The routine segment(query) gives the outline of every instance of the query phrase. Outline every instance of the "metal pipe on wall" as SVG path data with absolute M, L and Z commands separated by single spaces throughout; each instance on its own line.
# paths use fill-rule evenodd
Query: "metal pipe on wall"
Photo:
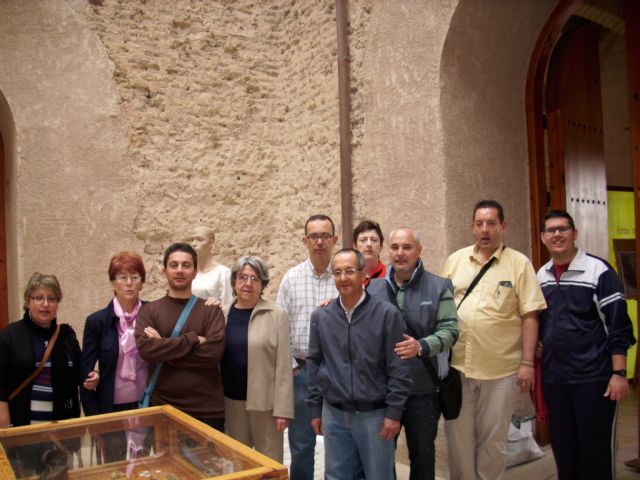
M 350 104 L 349 54 L 348 41 L 348 30 L 347 25 L 348 21 L 346 0 L 336 0 L 337 46 L 338 77 L 339 95 L 339 119 L 340 141 L 340 172 L 342 243 L 343 247 L 352 247 L 351 239 L 353 224 L 352 180 L 351 149 Z

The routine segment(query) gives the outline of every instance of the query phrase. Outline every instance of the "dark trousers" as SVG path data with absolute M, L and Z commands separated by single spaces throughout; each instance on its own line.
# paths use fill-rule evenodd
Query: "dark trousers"
M 410 463 L 410 473 L 409 480 L 435 480 L 435 441 L 437 434 L 439 416 L 441 412 L 437 393 L 411 395 L 407 400 L 401 421 L 405 431 Z
M 615 422 L 618 403 L 603 396 L 609 380 L 592 383 L 580 384 L 543 384 L 543 393 L 549 412 L 551 442 L 558 473 L 558 480 L 605 480 L 614 478 L 615 450 Z

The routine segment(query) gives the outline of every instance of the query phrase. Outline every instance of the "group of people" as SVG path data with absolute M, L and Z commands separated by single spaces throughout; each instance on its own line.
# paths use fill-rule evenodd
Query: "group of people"
M 191 243 L 174 243 L 165 250 L 163 261 L 168 288 L 166 297 L 146 303 L 139 296 L 147 275 L 140 255 L 123 251 L 112 258 L 107 272 L 115 295 L 106 307 L 86 317 L 82 352 L 71 326 L 57 323 L 56 313 L 63 294 L 54 275 L 33 274 L 24 293 L 24 318 L 0 331 L 0 426 L 19 425 L 79 416 L 81 402 L 86 415 L 133 409 L 143 397 L 151 405 L 170 404 L 279 461 L 283 456 L 283 431 L 288 427 L 292 480 L 313 479 L 316 435 L 325 435 L 325 479 L 394 479 L 395 440 L 404 426 L 412 480 L 435 478 L 435 441 L 441 409 L 437 383 L 454 367 L 462 378 L 462 407 L 458 418 L 445 421 L 451 479 L 500 479 L 504 473 L 507 435 L 515 392 L 534 389 L 536 364 L 541 367 L 541 387 L 549 411 L 552 446 L 560 479 L 613 478 L 616 402 L 627 397 L 626 352 L 635 341 L 620 283 L 610 264 L 577 248 L 577 230 L 568 212 L 551 210 L 542 220 L 541 237 L 552 259 L 536 273 L 527 257 L 504 244 L 506 225 L 502 205 L 491 199 L 476 203 L 470 227 L 476 242 L 450 255 L 438 275 L 424 269 L 420 236 L 410 227 L 397 228 L 388 235 L 388 266 L 379 258 L 385 239 L 377 222 L 363 220 L 353 232 L 353 247 L 333 252 L 338 240 L 333 221 L 326 214 L 308 217 L 302 239 L 309 257 L 284 275 L 274 304 L 261 296 L 270 279 L 267 264 L 257 256 L 241 256 L 230 271 L 212 259 L 213 234 L 200 228 Z M 103 461 L 127 458 L 127 438 L 119 433 L 101 436 Z

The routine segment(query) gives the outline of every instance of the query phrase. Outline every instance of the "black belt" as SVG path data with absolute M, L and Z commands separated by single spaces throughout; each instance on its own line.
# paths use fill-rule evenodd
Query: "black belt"
M 333 407 L 343 411 L 352 413 L 359 412 L 366 412 L 379 409 L 386 408 L 386 401 L 379 401 L 377 402 L 344 402 L 328 403 Z
M 298 368 L 301 368 L 305 366 L 306 360 L 303 358 L 295 358 L 296 363 L 297 361 Z

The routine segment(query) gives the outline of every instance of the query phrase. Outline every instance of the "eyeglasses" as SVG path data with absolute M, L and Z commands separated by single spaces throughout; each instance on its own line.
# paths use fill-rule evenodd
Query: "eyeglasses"
M 332 275 L 336 278 L 339 278 L 345 275 L 348 277 L 353 277 L 361 270 L 353 268 L 351 268 L 344 271 L 338 270 L 336 270 L 332 271 Z
M 132 283 L 137 283 L 135 282 L 141 281 L 142 277 L 139 275 L 135 274 L 129 275 L 124 274 L 120 274 L 115 276 L 115 280 L 121 283 L 126 283 L 129 281 Z
M 315 243 L 318 239 L 322 239 L 324 241 L 326 241 L 332 238 L 333 236 L 332 234 L 325 232 L 321 233 L 314 233 L 307 235 L 307 238 Z
M 544 229 L 544 233 L 547 235 L 553 235 L 557 232 L 556 231 L 560 233 L 561 234 L 565 234 L 571 231 L 573 227 L 567 226 L 560 226 L 558 227 L 549 227 Z
M 59 301 L 57 297 L 49 297 L 41 296 L 33 297 L 35 296 L 30 296 L 30 300 L 34 301 L 35 303 L 39 305 L 43 305 L 45 303 L 45 299 L 48 304 L 57 304 Z
M 237 278 L 238 278 L 240 282 L 247 283 L 247 282 L 254 283 L 261 281 L 262 280 L 253 275 L 239 274 Z

